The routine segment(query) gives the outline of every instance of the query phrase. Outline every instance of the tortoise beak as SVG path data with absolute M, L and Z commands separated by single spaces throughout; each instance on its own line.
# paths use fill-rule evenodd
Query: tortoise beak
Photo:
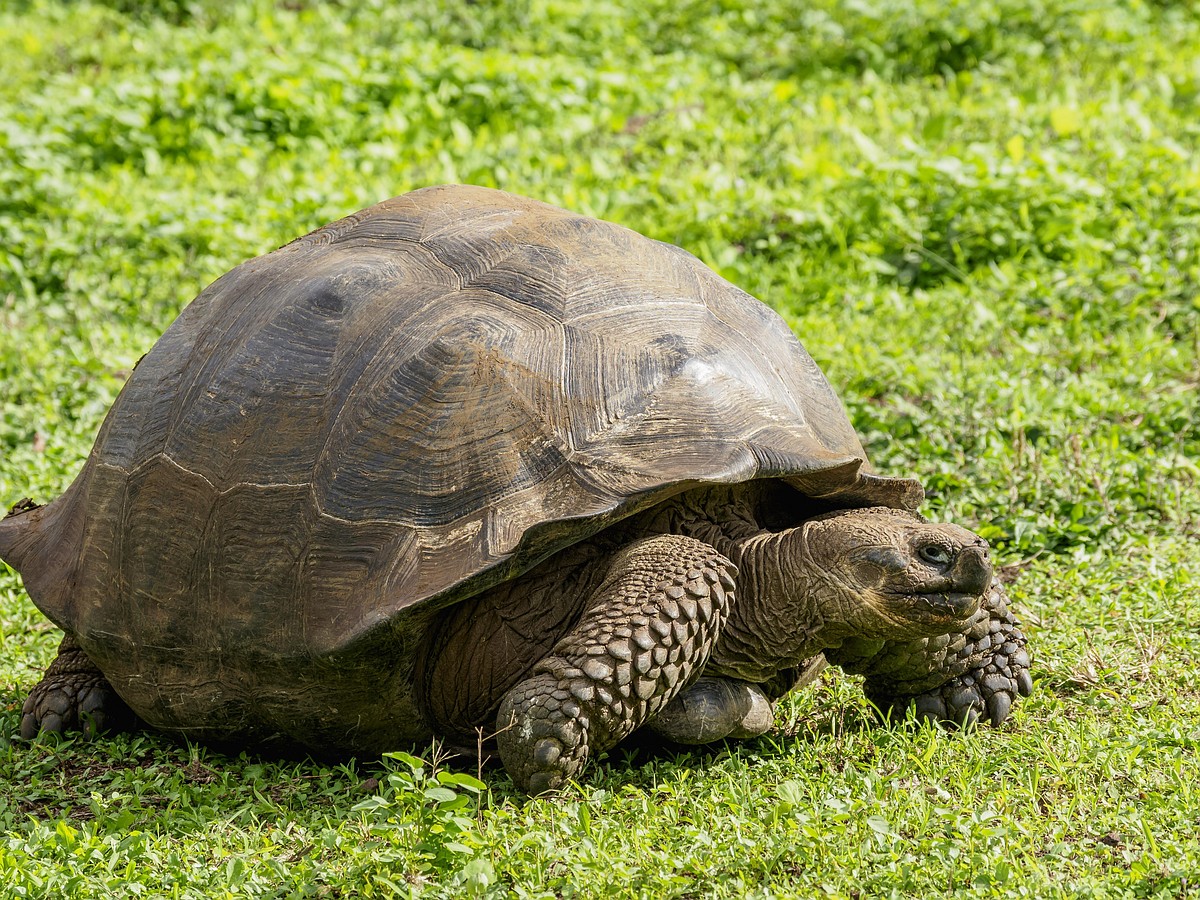
M 981 539 L 976 543 L 964 548 L 958 553 L 949 574 L 957 592 L 979 596 L 986 591 L 992 579 L 993 570 L 988 545 Z

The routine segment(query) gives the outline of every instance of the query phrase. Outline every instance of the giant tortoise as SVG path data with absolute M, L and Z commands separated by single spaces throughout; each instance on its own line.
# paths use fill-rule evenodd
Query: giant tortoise
M 1004 720 L 1014 699 L 1031 688 L 1025 644 L 980 538 L 957 526 L 930 523 L 915 512 L 924 495 L 916 481 L 873 474 L 840 402 L 807 352 L 776 314 L 681 250 L 617 226 L 495 190 L 441 185 L 382 202 L 237 267 L 200 293 L 141 361 L 107 416 L 86 464 L 66 493 L 44 507 L 20 502 L 0 525 L 0 556 L 19 571 L 35 604 L 66 633 L 57 657 L 23 706 L 22 735 L 136 720 L 193 740 L 370 755 L 437 736 L 455 746 L 491 738 L 516 785 L 532 793 L 554 788 L 643 724 L 672 740 L 696 743 L 759 734 L 771 726 L 773 702 L 828 662 L 864 676 L 868 696 L 882 709 L 961 723 Z

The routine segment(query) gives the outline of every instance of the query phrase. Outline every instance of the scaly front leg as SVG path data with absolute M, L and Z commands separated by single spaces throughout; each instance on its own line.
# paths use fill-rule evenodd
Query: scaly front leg
M 1026 640 L 1007 605 L 1005 591 L 998 580 L 993 580 L 978 611 L 959 632 L 916 641 L 885 641 L 857 639 L 824 653 L 829 660 L 852 674 L 866 674 L 866 695 L 886 715 L 901 715 L 910 704 L 920 717 L 967 727 L 984 718 L 996 727 L 1006 718 L 1015 700 L 1032 692 Z
M 735 567 L 708 544 L 683 536 L 663 535 L 635 542 L 616 556 L 582 620 L 532 671 L 531 676 L 506 693 L 496 717 L 500 757 L 519 788 L 533 794 L 554 790 L 576 774 L 590 755 L 612 747 L 647 721 L 698 676 L 711 652 L 733 597 Z

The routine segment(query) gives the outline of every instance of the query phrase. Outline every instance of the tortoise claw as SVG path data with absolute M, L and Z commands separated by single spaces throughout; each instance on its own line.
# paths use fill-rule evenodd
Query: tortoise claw
M 982 669 L 975 669 L 923 694 L 912 697 L 891 698 L 880 705 L 887 716 L 901 714 L 911 703 L 918 718 L 966 729 L 985 721 L 993 727 L 998 727 L 1006 720 L 1018 696 L 1028 696 L 1033 684 L 1027 669 L 1020 668 L 1013 672 L 1011 665 L 1003 671 L 991 671 L 997 667 L 993 662 Z

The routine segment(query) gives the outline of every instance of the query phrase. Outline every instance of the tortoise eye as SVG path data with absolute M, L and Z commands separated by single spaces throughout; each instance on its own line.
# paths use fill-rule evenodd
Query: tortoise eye
M 951 550 L 942 544 L 933 543 L 922 547 L 918 550 L 919 557 L 932 564 L 939 565 L 947 565 L 952 559 L 953 555 Z

